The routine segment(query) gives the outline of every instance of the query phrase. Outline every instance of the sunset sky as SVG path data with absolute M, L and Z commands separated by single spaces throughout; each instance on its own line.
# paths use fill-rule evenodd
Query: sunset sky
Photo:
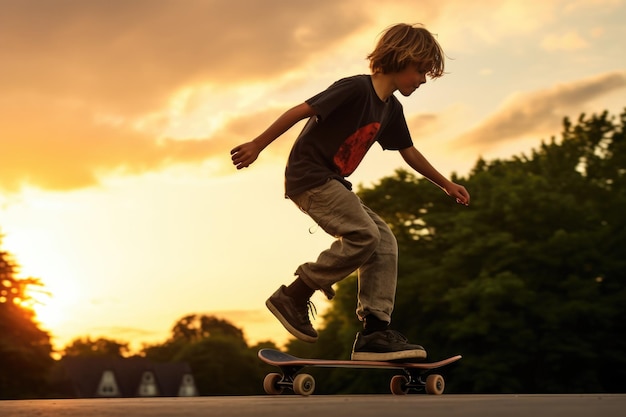
M 563 117 L 608 110 L 617 115 L 626 105 L 626 0 L 459 1 L 253 0 L 0 0 L 0 233 L 4 235 L 1 248 L 13 254 L 23 276 L 40 277 L 52 297 L 40 296 L 39 318 L 59 348 L 77 336 L 106 337 L 132 342 L 133 347 L 166 340 L 175 321 L 189 313 L 214 314 L 242 328 L 249 342 L 271 339 L 281 344 L 288 335 L 265 308 L 264 301 L 279 285 L 289 283 L 298 264 L 314 259 L 332 240 L 283 196 L 283 173 L 287 154 L 302 125 L 298 125 L 264 151 L 254 166 L 238 172 L 230 163 L 229 149 L 256 136 L 284 111 L 319 92 L 339 78 L 369 72 L 366 58 L 382 30 L 395 22 L 422 23 L 437 36 L 448 57 L 445 77 L 425 84 L 409 98 L 400 97 L 416 145 L 443 174 L 466 174 L 480 156 L 490 159 L 528 152 L 552 136 L 559 136 Z M 376 145 L 350 180 L 368 186 L 403 165 L 398 152 L 383 152 Z M 313 300 L 325 306 L 319 295 Z

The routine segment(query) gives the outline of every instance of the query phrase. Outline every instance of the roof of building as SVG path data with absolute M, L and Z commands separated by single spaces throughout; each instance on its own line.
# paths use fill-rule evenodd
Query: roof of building
M 193 375 L 190 366 L 186 363 L 158 363 L 142 357 L 121 358 L 117 357 L 95 357 L 64 357 L 59 364 L 60 370 L 55 379 L 63 381 L 70 386 L 72 393 L 65 393 L 72 396 L 86 398 L 98 396 L 97 392 L 104 373 L 108 370 L 114 374 L 120 397 L 133 397 L 137 396 L 144 372 L 151 372 L 154 376 L 158 389 L 159 396 L 178 396 L 180 387 L 185 375 Z

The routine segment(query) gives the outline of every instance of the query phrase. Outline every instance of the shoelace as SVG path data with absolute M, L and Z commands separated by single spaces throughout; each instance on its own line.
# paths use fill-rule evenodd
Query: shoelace
M 309 299 L 307 302 L 307 307 L 308 313 L 310 313 L 312 318 L 315 320 L 317 312 L 315 305 Z
M 307 300 L 306 305 L 301 312 L 303 321 L 310 324 L 310 322 L 309 313 L 314 320 L 316 320 L 315 319 L 317 312 L 315 305 L 309 300 Z

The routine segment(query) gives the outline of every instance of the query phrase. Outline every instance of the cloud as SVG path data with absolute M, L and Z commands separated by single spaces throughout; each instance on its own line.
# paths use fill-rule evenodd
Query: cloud
M 95 327 L 89 330 L 92 332 L 99 335 L 101 334 L 108 335 L 114 335 L 114 337 L 120 337 L 124 339 L 133 339 L 143 337 L 148 337 L 157 335 L 157 331 L 148 330 L 140 328 L 131 327 L 113 326 L 108 327 Z
M 565 50 L 565 51 L 572 50 L 584 49 L 590 46 L 588 42 L 576 32 L 572 31 L 559 35 L 552 34 L 545 37 L 541 43 L 541 45 L 546 51 Z
M 586 103 L 598 97 L 626 87 L 626 72 L 620 71 L 614 71 L 564 84 L 559 84 L 549 88 L 532 92 L 514 94 L 493 114 L 473 129 L 457 139 L 456 143 L 484 150 L 502 143 L 531 135 L 542 135 L 559 129 L 564 116 L 570 112 L 584 107 Z
M 134 174 L 152 170 L 157 170 L 169 165 L 178 163 L 199 162 L 221 149 L 221 144 L 202 139 L 182 140 L 164 139 L 158 140 L 153 136 L 140 132 L 127 124 L 115 125 L 97 122 L 89 109 L 78 103 L 60 101 L 52 102 L 23 99 L 19 101 L 8 99 L 0 99 L 0 107 L 8 121 L 0 126 L 0 143 L 2 147 L 0 154 L 0 189 L 17 192 L 24 184 L 52 190 L 67 190 L 98 185 L 100 176 L 113 172 Z
M 217 317 L 230 322 L 235 326 L 240 327 L 242 323 L 250 324 L 259 323 L 273 323 L 274 321 L 272 316 L 265 314 L 265 310 L 230 310 L 226 311 L 213 311 L 204 313 L 204 314 Z
M 344 62 L 336 58 L 372 45 L 385 20 L 399 17 L 413 20 L 414 2 L 406 0 L 383 8 L 372 1 L 320 0 L 303 12 L 301 3 L 288 0 L 247 1 L 141 0 L 114 2 L 107 0 L 2 0 L 0 19 L 0 115 L 0 190 L 19 191 L 25 184 L 52 190 L 69 190 L 98 185 L 102 177 L 111 173 L 132 174 L 160 170 L 172 165 L 219 160 L 224 167 L 229 163 L 228 151 L 236 144 L 253 138 L 291 104 L 319 90 L 315 81 L 342 71 Z M 501 34 L 536 30 L 538 10 L 555 10 L 557 6 L 520 6 L 518 2 L 486 0 L 476 3 L 426 1 L 415 20 L 421 20 L 432 30 L 456 39 L 448 31 L 457 30 L 458 37 L 474 44 L 478 35 L 497 40 Z M 542 92 L 516 96 L 483 124 L 464 137 L 470 144 L 483 145 L 511 139 L 520 132 L 531 133 L 550 121 L 555 126 L 569 104 L 590 99 L 580 96 L 558 101 L 571 87 L 582 94 L 584 85 L 575 83 Z M 442 114 L 424 114 L 408 121 L 417 137 L 430 134 L 449 124 Z M 261 159 L 284 157 L 299 129 L 295 128 L 265 151 Z M 611 89 L 610 79 L 586 80 L 594 85 L 585 93 L 591 98 Z M 337 48 L 346 42 L 354 47 L 345 53 Z M 317 72 L 310 70 L 312 62 L 321 62 Z M 553 15 L 544 12 L 541 22 L 549 21 Z M 278 91 L 289 87 L 293 94 Z M 486 6 L 493 12 L 484 14 Z
M 0 18 L 0 114 L 4 115 L 0 128 L 0 189 L 17 191 L 26 184 L 54 190 L 67 190 L 97 185 L 100 177 L 111 172 L 136 173 L 160 169 L 171 164 L 199 162 L 219 153 L 227 155 L 237 136 L 201 137 L 183 140 L 162 138 L 163 132 L 154 131 L 158 124 L 151 124 L 152 131 L 138 129 L 136 124 L 155 114 L 162 120 L 176 94 L 190 86 L 213 85 L 226 86 L 265 80 L 293 70 L 368 23 L 363 11 L 346 7 L 343 0 L 321 0 L 303 14 L 301 4 L 289 0 L 247 1 L 238 2 L 186 0 L 183 8 L 178 0 L 136 0 L 123 2 L 68 0 L 3 0 Z
M 440 122 L 441 117 L 436 114 L 431 113 L 427 114 L 419 114 L 412 116 L 407 117 L 407 124 L 411 133 L 411 135 L 415 138 L 426 136 L 435 132 L 440 128 Z
M 167 98 L 173 90 L 198 81 L 218 82 L 222 84 L 245 80 L 258 80 L 279 74 L 300 65 L 367 23 L 368 19 L 360 9 L 347 8 L 342 0 L 320 0 L 303 12 L 300 3 L 288 0 L 240 1 L 235 4 L 228 1 L 187 0 L 183 3 L 176 0 L 139 0 L 116 2 L 105 0 L 63 0 L 49 2 L 47 0 L 4 1 L 0 23 L 0 37 L 4 41 L 0 53 L 0 89 L 7 94 L 26 89 L 40 94 L 96 101 L 112 111 L 141 113 L 150 109 Z
M 217 174 L 232 168 L 229 151 L 236 145 L 254 138 L 282 112 L 284 108 L 261 108 L 257 111 L 235 115 L 226 121 L 208 136 L 178 139 L 160 136 L 152 130 L 138 129 L 134 120 L 102 115 L 94 115 L 88 106 L 79 102 L 60 100 L 41 101 L 37 98 L 0 97 L 0 109 L 4 109 L 5 122 L 0 125 L 0 190 L 17 194 L 25 185 L 55 191 L 67 191 L 99 185 L 103 177 L 113 174 L 120 175 L 132 175 L 161 170 L 179 164 L 200 164 L 209 160 L 216 161 L 212 166 Z M 264 153 L 264 157 L 279 157 L 283 161 L 298 130 L 294 128 Z

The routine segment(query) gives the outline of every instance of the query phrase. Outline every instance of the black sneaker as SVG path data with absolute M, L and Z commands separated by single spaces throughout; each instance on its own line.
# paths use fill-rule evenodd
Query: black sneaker
M 357 334 L 353 347 L 351 358 L 352 360 L 371 361 L 393 361 L 406 360 L 425 359 L 427 355 L 425 350 L 422 346 L 408 343 L 407 338 L 395 330 L 384 330 L 375 332 L 368 335 Z
M 309 311 L 314 309 L 313 304 L 308 300 L 304 303 L 300 305 L 291 297 L 285 294 L 285 286 L 283 285 L 266 301 L 266 305 L 271 312 L 276 316 L 281 323 L 292 335 L 305 342 L 313 343 L 317 341 L 318 335 L 311 323 L 309 317 Z

